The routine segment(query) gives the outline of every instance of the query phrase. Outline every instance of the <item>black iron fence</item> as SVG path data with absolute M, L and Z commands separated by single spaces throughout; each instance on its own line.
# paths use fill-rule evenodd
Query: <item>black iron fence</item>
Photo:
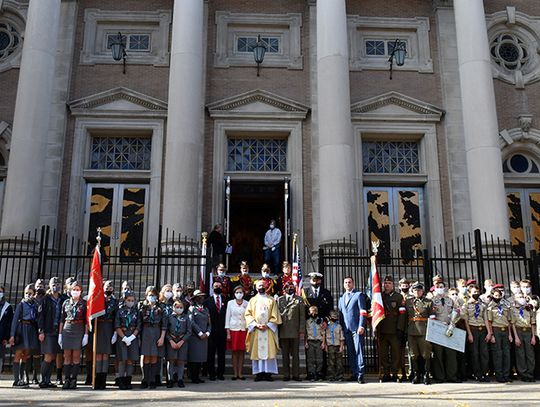
M 386 250 L 377 260 L 380 279 L 390 275 L 396 283 L 402 278 L 423 283 L 428 287 L 432 287 L 432 278 L 436 275 L 440 275 L 449 287 L 455 286 L 458 279 L 475 279 L 482 288 L 485 279 L 491 279 L 496 283 L 503 283 L 509 292 L 509 283 L 514 280 L 530 279 L 533 286 L 533 292 L 540 293 L 539 274 L 539 257 L 536 251 L 531 251 L 527 257 L 516 255 L 508 242 L 487 235 L 479 230 L 430 249 L 416 250 L 414 256 L 402 256 L 402 252 Z M 371 250 L 369 243 L 350 237 L 320 248 L 318 258 L 320 272 L 324 274 L 324 284 L 332 293 L 336 307 L 339 297 L 343 292 L 343 281 L 346 276 L 352 276 L 358 289 L 369 291 L 370 262 Z M 378 371 L 378 359 L 376 346 L 369 326 L 364 346 L 364 355 L 367 371 Z
M 41 229 L 0 242 L 0 285 L 5 287 L 6 299 L 14 305 L 22 298 L 24 286 L 43 278 L 46 282 L 55 275 L 64 281 L 69 277 L 73 277 L 83 284 L 83 290 L 88 287 L 88 283 L 93 247 L 86 242 L 56 231 L 44 225 Z M 200 243 L 177 234 L 160 228 L 159 235 L 159 247 L 145 249 L 142 255 L 132 255 L 128 253 L 121 253 L 119 249 L 114 251 L 102 250 L 102 270 L 104 280 L 111 280 L 118 291 L 123 280 L 129 281 L 138 298 L 142 297 L 147 286 L 152 285 L 160 286 L 166 283 L 179 283 L 183 284 L 194 280 L 196 288 L 199 288 L 200 276 L 204 273 L 207 282 L 211 263 L 210 247 L 206 256 L 202 255 Z

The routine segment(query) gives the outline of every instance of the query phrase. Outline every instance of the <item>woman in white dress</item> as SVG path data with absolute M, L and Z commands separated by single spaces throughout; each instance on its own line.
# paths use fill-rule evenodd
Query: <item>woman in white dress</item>
M 237 285 L 234 290 L 234 298 L 228 302 L 227 307 L 225 325 L 227 332 L 227 349 L 231 350 L 232 354 L 233 374 L 232 380 L 246 380 L 242 373 L 244 361 L 244 356 L 246 349 L 246 345 L 245 341 L 247 332 L 246 327 L 245 313 L 248 303 L 244 298 L 244 291 L 242 285 Z

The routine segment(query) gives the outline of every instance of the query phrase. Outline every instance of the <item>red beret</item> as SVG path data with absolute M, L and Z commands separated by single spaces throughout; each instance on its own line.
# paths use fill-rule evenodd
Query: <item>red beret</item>
M 476 283 L 476 280 L 472 279 L 468 279 L 470 280 L 467 280 L 466 284 L 467 286 L 470 285 L 476 285 L 477 281 Z
M 502 284 L 496 284 L 492 286 L 492 289 L 504 289 L 504 285 Z

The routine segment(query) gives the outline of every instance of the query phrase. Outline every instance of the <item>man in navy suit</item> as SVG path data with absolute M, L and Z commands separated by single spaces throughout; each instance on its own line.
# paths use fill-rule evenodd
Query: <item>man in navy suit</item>
M 364 363 L 362 349 L 367 314 L 365 294 L 355 289 L 354 281 L 352 277 L 346 277 L 344 280 L 345 293 L 339 299 L 338 308 L 339 306 L 340 321 L 344 331 L 347 354 L 353 377 L 361 384 L 365 383 L 364 378 Z
M 213 283 L 213 295 L 208 297 L 204 302 L 205 306 L 209 311 L 212 329 L 208 341 L 207 369 L 209 380 L 213 381 L 217 379 L 224 381 L 226 344 L 226 338 L 227 338 L 225 326 L 227 300 L 222 294 L 222 283 L 217 281 Z M 217 371 L 215 365 L 215 356 L 217 352 Z

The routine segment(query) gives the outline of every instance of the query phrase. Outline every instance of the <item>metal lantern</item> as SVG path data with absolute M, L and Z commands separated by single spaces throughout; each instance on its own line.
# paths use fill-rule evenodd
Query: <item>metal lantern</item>
M 389 58 L 390 66 L 390 79 L 392 79 L 393 68 L 394 58 L 397 66 L 403 66 L 405 63 L 405 59 L 407 54 L 406 47 L 406 43 L 397 39 L 396 39 L 394 43 L 392 51 Z
M 123 60 L 123 72 L 125 75 L 126 61 L 126 55 L 127 57 L 126 49 L 126 45 L 122 35 L 120 31 L 117 36 L 113 38 L 113 41 L 111 45 L 111 49 L 113 60 L 118 61 Z
M 265 54 L 267 50 L 267 47 L 264 41 L 262 41 L 260 35 L 258 35 L 258 40 L 256 44 L 253 48 L 253 52 L 255 61 L 257 64 L 257 76 L 259 76 L 259 71 L 260 65 L 264 60 Z

